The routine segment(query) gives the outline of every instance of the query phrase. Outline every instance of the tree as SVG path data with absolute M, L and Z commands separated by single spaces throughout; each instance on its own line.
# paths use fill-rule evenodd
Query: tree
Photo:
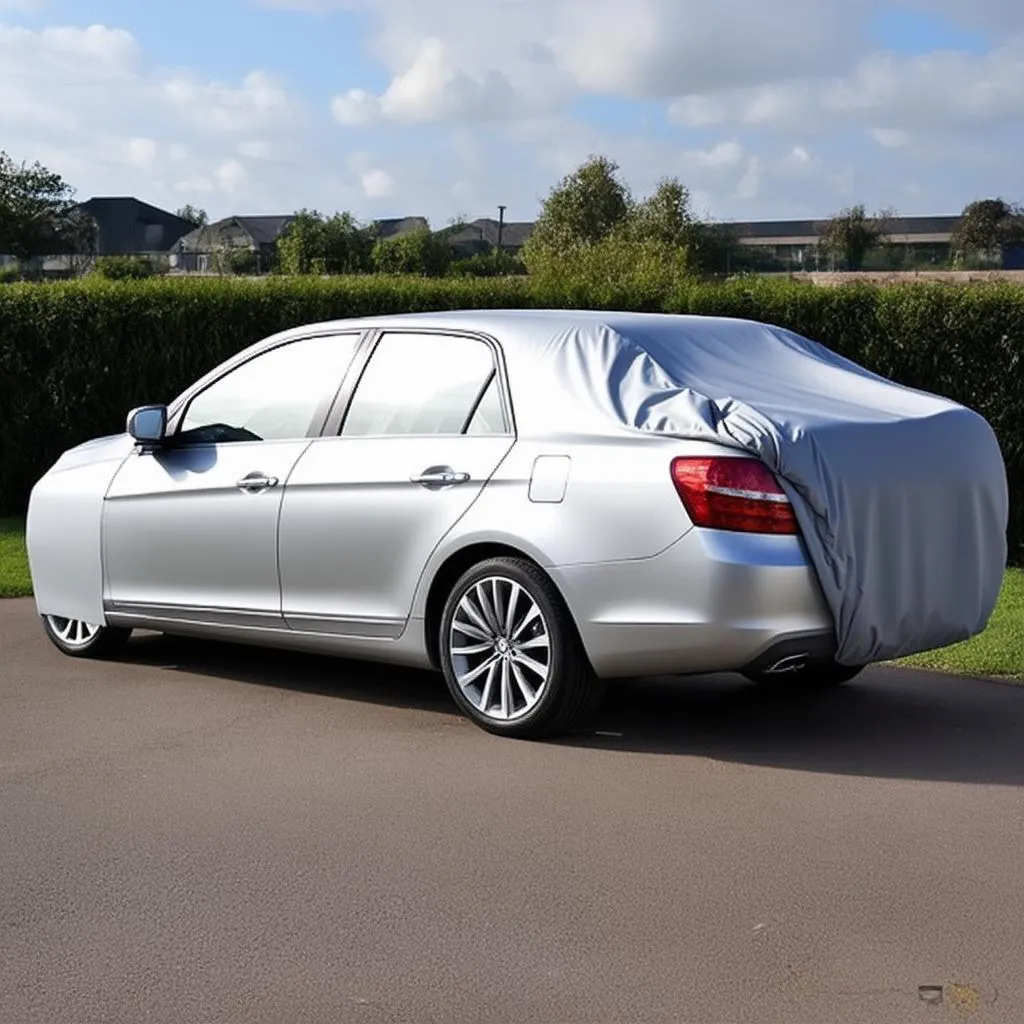
M 63 180 L 59 174 L 50 171 L 38 162 L 30 166 L 25 163 L 17 164 L 6 152 L 0 151 L 0 249 L 22 261 L 27 261 L 36 256 L 72 250 L 73 246 L 87 244 L 95 240 L 94 227 L 76 208 L 74 202 L 74 189 Z
M 819 228 L 822 248 L 831 256 L 842 261 L 851 272 L 860 270 L 868 253 L 886 240 L 890 230 L 890 225 L 895 215 L 893 211 L 884 210 L 871 217 L 866 213 L 865 206 L 862 204 L 841 210 Z
M 726 270 L 728 250 L 734 242 L 733 232 L 724 225 L 717 225 L 704 222 L 692 211 L 690 190 L 677 178 L 669 177 L 659 181 L 653 193 L 633 206 L 627 219 L 627 230 L 631 238 L 655 243 L 685 252 L 691 269 L 707 273 Z
M 956 262 L 961 263 L 967 257 L 974 254 L 992 255 L 1001 254 L 1004 250 L 1024 243 L 1024 208 L 1001 198 L 974 201 L 965 207 L 951 239 L 951 251 Z
M 537 224 L 522 252 L 523 261 L 533 277 L 562 290 L 597 279 L 611 289 L 626 287 L 626 281 L 651 296 L 677 286 L 684 278 L 725 268 L 728 237 L 723 231 L 701 222 L 692 210 L 689 189 L 676 178 L 663 178 L 649 196 L 637 202 L 619 177 L 617 164 L 605 157 L 593 157 L 559 183 L 544 202 Z
M 687 246 L 693 241 L 697 224 L 690 208 L 690 192 L 677 178 L 666 178 L 659 181 L 653 193 L 635 205 L 628 218 L 630 232 L 634 237 L 643 238 L 679 246 Z
M 328 274 L 359 273 L 369 270 L 374 240 L 372 229 L 358 224 L 349 213 L 337 213 L 328 218 L 316 211 L 303 210 L 298 212 L 286 232 L 277 242 L 279 269 L 284 274 Z
M 197 227 L 206 227 L 209 223 L 208 213 L 203 209 L 189 204 L 187 204 L 176 211 L 176 216 L 191 223 Z
M 555 250 L 565 253 L 576 246 L 600 242 L 625 223 L 629 216 L 632 203 L 628 189 L 618 176 L 618 165 L 604 156 L 592 156 L 574 172 L 566 176 L 551 192 L 543 204 L 540 215 L 524 250 L 524 257 L 528 265 L 530 253 Z
M 448 232 L 433 233 L 426 227 L 398 237 L 378 240 L 372 251 L 372 265 L 375 272 L 389 274 L 416 274 L 426 276 L 443 276 L 452 264 L 453 254 L 448 242 Z

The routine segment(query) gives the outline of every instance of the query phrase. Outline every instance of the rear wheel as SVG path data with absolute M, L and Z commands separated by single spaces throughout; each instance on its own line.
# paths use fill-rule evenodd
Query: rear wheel
M 442 618 L 439 649 L 441 665 L 451 695 L 462 711 L 479 726 L 493 733 L 522 738 L 537 738 L 571 730 L 595 710 L 606 687 L 593 673 L 568 610 L 556 588 L 539 568 L 524 559 L 500 557 L 477 564 L 459 579 L 448 598 Z
M 45 632 L 54 645 L 65 654 L 73 657 L 92 658 L 102 658 L 114 656 L 121 651 L 132 633 L 129 629 L 86 623 L 78 620 L 56 616 L 47 615 L 42 619 Z
M 769 686 L 781 689 L 795 687 L 807 689 L 826 689 L 843 684 L 853 679 L 863 671 L 866 666 L 847 666 L 834 661 L 807 665 L 795 671 L 779 673 L 747 673 L 747 678 L 760 685 Z

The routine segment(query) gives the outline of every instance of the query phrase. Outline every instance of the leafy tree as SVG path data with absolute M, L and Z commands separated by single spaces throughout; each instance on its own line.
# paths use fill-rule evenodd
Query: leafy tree
M 532 276 L 563 289 L 591 274 L 614 289 L 629 280 L 646 293 L 668 289 L 693 275 L 724 269 L 729 238 L 725 230 L 705 224 L 693 212 L 688 188 L 676 178 L 664 178 L 650 195 L 637 202 L 619 177 L 617 164 L 604 157 L 593 157 L 562 181 L 548 196 L 532 235 L 523 250 L 522 258 Z
M 951 251 L 956 262 L 961 264 L 965 258 L 973 254 L 994 255 L 1014 246 L 1024 243 L 1024 207 L 999 198 L 974 201 L 965 207 L 951 239 Z
M 17 164 L 6 152 L 0 151 L 0 249 L 22 261 L 29 261 L 35 256 L 73 251 L 82 246 L 95 246 L 95 226 L 74 206 L 74 189 L 58 175 L 37 162 L 31 166 L 25 163 Z
M 206 210 L 191 204 L 187 204 L 176 211 L 176 216 L 193 224 L 197 227 L 206 227 L 209 223 L 209 219 Z
M 608 237 L 614 230 L 623 226 L 629 217 L 632 204 L 629 190 L 619 177 L 617 164 L 603 156 L 592 156 L 574 172 L 566 176 L 551 192 L 543 204 L 540 216 L 524 249 L 524 260 L 529 266 L 532 255 L 559 251 L 566 253 L 576 246 L 596 243 Z
M 379 239 L 373 247 L 371 259 L 374 272 L 386 274 L 410 274 L 434 277 L 443 276 L 451 266 L 453 254 L 448 242 L 447 232 L 433 233 L 426 227 L 395 238 Z
M 626 222 L 629 235 L 633 240 L 652 242 L 673 249 L 685 250 L 690 270 L 707 273 L 726 270 L 727 252 L 735 242 L 733 230 L 724 225 L 715 225 L 701 221 L 692 209 L 689 189 L 677 178 L 669 177 L 659 181 L 653 193 L 633 206 Z
M 895 214 L 892 210 L 883 210 L 871 217 L 866 213 L 865 206 L 861 204 L 842 210 L 819 227 L 822 248 L 834 258 L 841 260 L 850 271 L 860 270 L 868 253 L 886 240 Z
M 359 273 L 369 270 L 373 245 L 373 230 L 360 224 L 348 213 L 337 213 L 328 218 L 315 211 L 303 210 L 298 212 L 286 232 L 277 242 L 279 270 L 285 274 L 336 274 Z
M 213 249 L 210 254 L 210 266 L 213 271 L 222 276 L 243 275 L 255 275 L 259 269 L 259 263 L 257 254 L 251 247 L 238 245 L 222 245 Z
M 489 277 L 525 274 L 526 268 L 519 259 L 507 252 L 476 253 L 472 256 L 456 259 L 452 262 L 449 272 L 452 276 L 475 277 Z
M 636 204 L 629 214 L 628 221 L 631 235 L 637 238 L 643 238 L 678 246 L 688 246 L 692 241 L 695 233 L 696 221 L 690 208 L 690 192 L 677 178 L 665 178 L 660 181 L 651 195 Z
M 144 256 L 118 255 L 112 255 L 97 258 L 94 270 L 95 274 L 109 280 L 139 280 L 154 276 L 158 271 L 152 260 Z

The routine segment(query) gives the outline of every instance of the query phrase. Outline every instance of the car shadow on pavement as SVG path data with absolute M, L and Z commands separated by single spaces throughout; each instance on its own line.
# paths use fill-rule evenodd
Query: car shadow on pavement
M 568 748 L 709 758 L 734 763 L 849 775 L 1010 785 L 1024 785 L 1024 685 L 959 678 L 912 670 L 873 668 L 845 686 L 815 692 L 783 686 L 759 687 L 737 676 L 665 677 L 614 681 L 596 718 L 578 732 L 546 742 Z M 453 717 L 459 715 L 439 674 L 355 661 L 217 642 L 141 635 L 128 646 L 127 661 L 218 678 Z M 467 734 L 491 742 L 475 730 Z
M 142 634 L 133 637 L 124 656 L 127 662 L 222 679 L 335 698 L 458 716 L 441 674 L 386 665 L 277 649 L 154 634 Z
M 567 740 L 575 745 L 601 749 L 694 756 L 761 766 L 852 775 L 1010 785 L 1024 785 L 1024 686 L 1009 682 L 967 679 L 906 669 L 871 668 L 849 684 L 816 691 L 782 686 L 758 687 L 737 676 L 638 679 L 613 683 L 592 728 Z

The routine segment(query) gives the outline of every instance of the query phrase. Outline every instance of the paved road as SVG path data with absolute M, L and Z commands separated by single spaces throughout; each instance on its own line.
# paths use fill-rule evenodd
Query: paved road
M 135 639 L 125 662 L 101 664 L 64 659 L 43 640 L 28 602 L 0 602 L 0 1019 L 7 1024 L 414 1022 L 626 1022 L 839 1024 L 958 1020 L 1024 1022 L 1024 687 L 877 670 L 853 687 L 813 699 L 770 696 L 734 678 L 617 684 L 594 732 L 555 744 L 494 740 L 454 714 L 439 678 L 342 662 L 149 637 Z

